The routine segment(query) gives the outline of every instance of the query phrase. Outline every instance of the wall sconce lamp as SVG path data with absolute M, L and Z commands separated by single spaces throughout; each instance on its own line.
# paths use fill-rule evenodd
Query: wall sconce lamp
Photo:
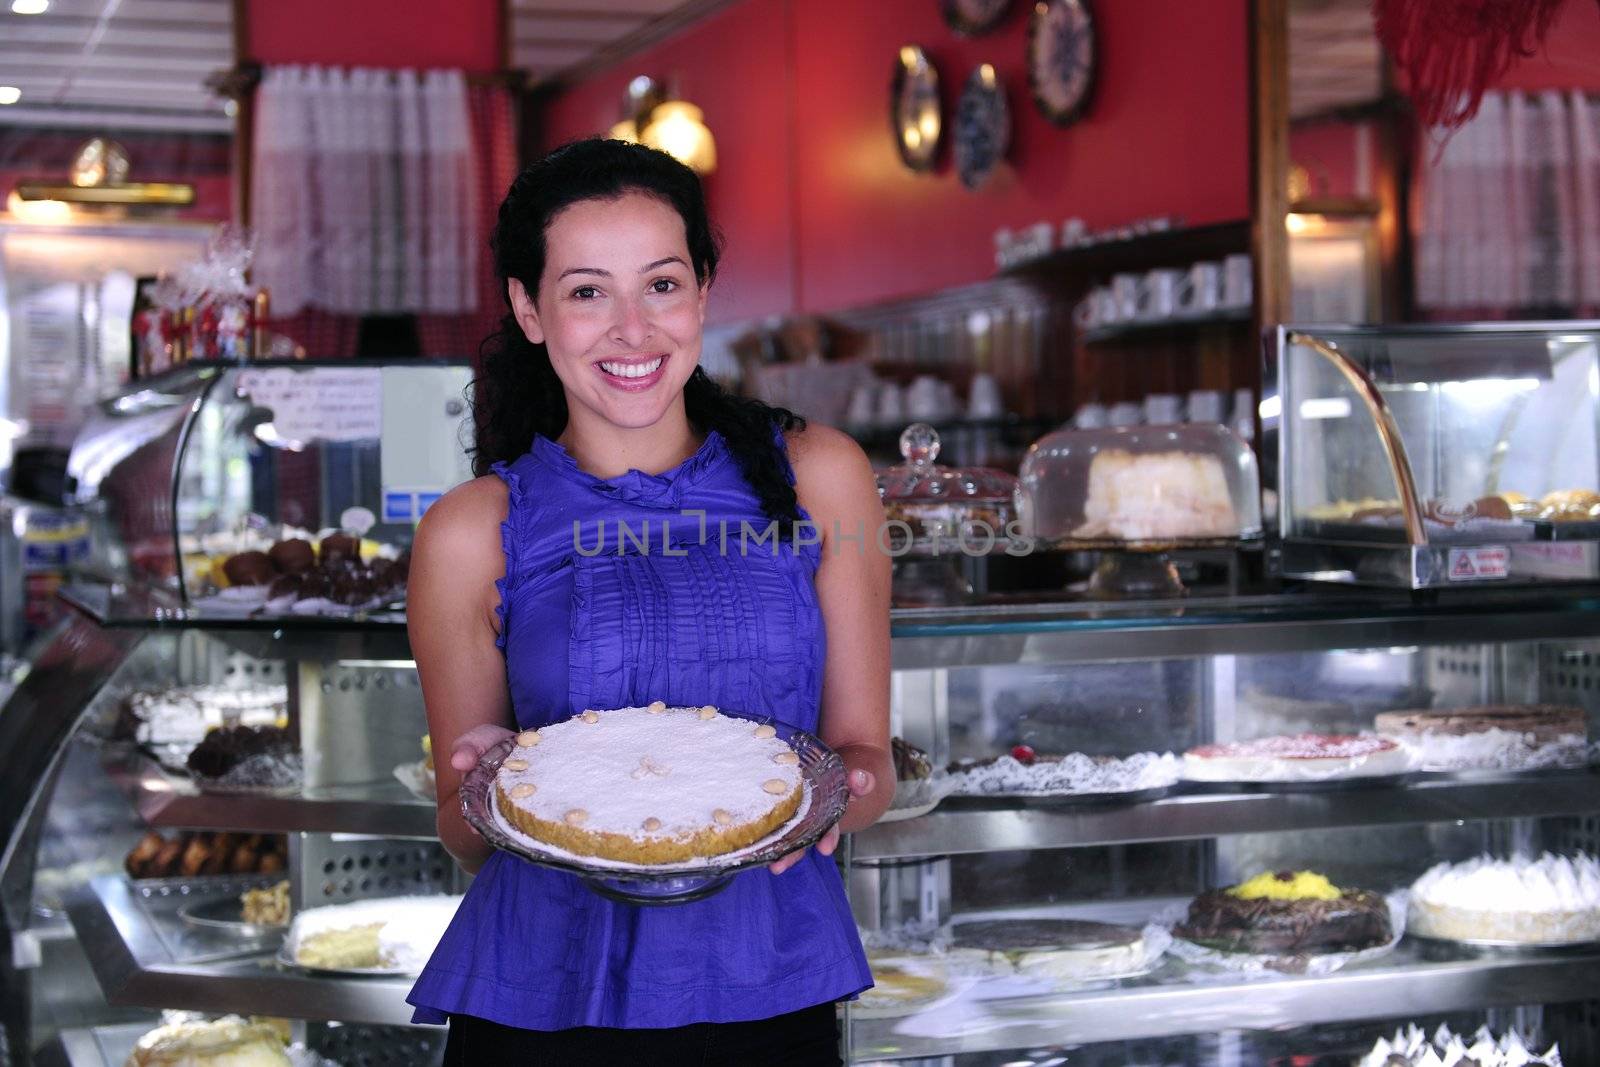
M 638 76 L 629 83 L 624 108 L 626 117 L 612 127 L 609 134 L 612 138 L 642 143 L 666 152 L 703 176 L 714 172 L 717 161 L 715 139 L 705 123 L 701 109 L 686 101 L 668 99 L 661 85 L 647 76 Z

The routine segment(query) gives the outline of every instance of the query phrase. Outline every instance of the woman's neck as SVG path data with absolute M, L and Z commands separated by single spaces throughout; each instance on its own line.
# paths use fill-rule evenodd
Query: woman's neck
M 601 420 L 587 420 L 569 415 L 568 425 L 557 440 L 582 470 L 600 479 L 615 478 L 634 468 L 648 474 L 658 474 L 676 467 L 698 451 L 703 441 L 689 422 L 682 405 L 669 410 L 657 423 L 647 427 L 622 428 Z

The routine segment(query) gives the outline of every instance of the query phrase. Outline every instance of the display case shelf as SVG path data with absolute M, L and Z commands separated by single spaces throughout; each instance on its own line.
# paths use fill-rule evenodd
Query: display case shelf
M 128 755 L 107 759 L 107 773 L 128 794 L 146 824 L 153 827 L 268 833 L 314 832 L 364 834 L 387 837 L 436 839 L 436 806 L 420 800 L 396 780 L 285 793 L 216 793 L 200 791 L 193 783 L 168 773 L 144 756 Z
M 851 836 L 851 861 L 859 863 L 1014 850 L 1079 847 L 1123 843 L 1201 839 L 1238 834 L 1489 819 L 1586 815 L 1600 812 L 1600 773 L 1577 771 L 1546 771 L 1488 779 L 1441 778 L 1398 786 L 1376 786 L 1312 792 L 1203 792 L 1180 794 L 1138 804 L 1050 807 L 1041 805 L 989 810 L 960 809 L 959 802 L 916 819 L 876 825 Z
M 195 894 L 147 894 L 121 876 L 103 876 L 93 880 L 69 902 L 68 912 L 102 990 L 110 1004 L 253 1014 L 269 1013 L 296 1019 L 391 1024 L 409 1024 L 412 1010 L 404 999 L 414 983 L 411 978 L 338 978 L 314 976 L 287 969 L 275 960 L 277 945 L 241 942 L 234 953 L 206 952 L 198 962 L 183 950 L 193 934 L 177 913 L 183 902 L 195 899 Z
M 853 1016 L 849 1022 L 852 1062 L 908 1059 L 1226 1031 L 1292 1028 L 1350 1020 L 1413 1017 L 1499 1005 L 1550 1004 L 1588 999 L 1600 983 L 1600 948 L 1576 951 L 1434 959 L 1433 952 L 1404 941 L 1391 956 L 1368 966 L 1347 968 L 1332 975 L 1240 980 L 1211 976 L 1197 982 L 1169 959 L 1154 976 L 1115 988 L 1047 998 L 995 1002 L 986 1026 L 957 1037 L 909 1036 L 895 1031 L 904 1018 L 863 1019 Z
M 36 1059 L 38 1067 L 123 1067 L 139 1038 L 152 1027 L 150 1023 L 131 1023 L 61 1031 L 41 1049 Z

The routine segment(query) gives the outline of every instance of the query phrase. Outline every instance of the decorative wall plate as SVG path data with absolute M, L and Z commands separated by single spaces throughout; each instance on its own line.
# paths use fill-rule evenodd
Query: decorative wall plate
M 1010 145 L 1011 118 L 1003 87 L 993 66 L 986 63 L 976 67 L 966 82 L 957 106 L 954 127 L 954 149 L 956 168 L 963 184 L 974 190 L 984 184 L 1003 160 Z
M 891 123 L 900 157 L 909 169 L 920 172 L 931 170 L 935 164 L 941 140 L 942 122 L 940 107 L 938 72 L 922 48 L 914 45 L 901 46 L 895 66 L 891 89 Z
M 1031 93 L 1038 109 L 1053 124 L 1065 126 L 1082 116 L 1092 95 L 1097 67 L 1098 44 L 1095 24 L 1088 0 L 1037 0 L 1030 22 L 1028 44 L 1028 68 Z
M 969 36 L 985 33 L 995 28 L 1007 15 L 1013 0 L 940 0 L 945 21 L 956 33 Z

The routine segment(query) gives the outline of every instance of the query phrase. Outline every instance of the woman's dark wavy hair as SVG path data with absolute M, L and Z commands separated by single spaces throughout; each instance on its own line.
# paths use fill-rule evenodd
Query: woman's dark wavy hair
M 472 402 L 476 431 L 473 461 L 475 474 L 487 474 L 494 463 L 512 461 L 530 449 L 535 433 L 553 440 L 564 431 L 568 417 L 565 395 L 544 345 L 529 341 L 511 312 L 506 281 L 518 279 L 531 296 L 537 293 L 546 258 L 546 229 L 562 209 L 585 200 L 614 200 L 631 191 L 657 197 L 671 205 L 683 219 L 692 266 L 702 289 L 713 283 L 720 255 L 720 241 L 710 221 L 701 184 L 693 171 L 662 151 L 619 140 L 589 139 L 566 144 L 524 169 L 512 184 L 501 205 L 491 241 L 497 275 L 508 309 L 498 328 L 480 347 L 481 369 L 472 386 Z M 787 431 L 806 425 L 796 413 L 726 392 L 698 366 L 684 386 L 687 417 L 702 432 L 717 431 L 725 440 L 765 513 L 786 535 L 799 517 L 796 493 L 789 480 L 787 461 L 775 441 L 774 427 Z

